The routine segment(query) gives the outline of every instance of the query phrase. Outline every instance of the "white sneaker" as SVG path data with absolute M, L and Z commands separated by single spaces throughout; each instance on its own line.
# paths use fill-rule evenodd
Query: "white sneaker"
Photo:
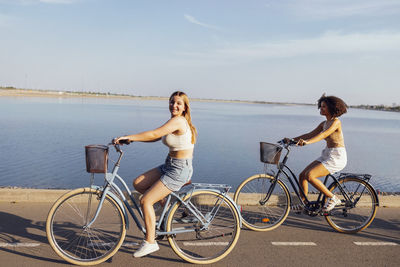
M 328 198 L 328 199 L 325 206 L 323 210 L 324 212 L 328 212 L 332 210 L 336 205 L 341 204 L 341 200 L 335 195 L 334 194 L 332 198 Z
M 138 249 L 133 253 L 133 257 L 142 257 L 149 254 L 159 250 L 159 247 L 156 241 L 154 244 L 149 243 L 145 240 L 143 240 L 143 241 Z

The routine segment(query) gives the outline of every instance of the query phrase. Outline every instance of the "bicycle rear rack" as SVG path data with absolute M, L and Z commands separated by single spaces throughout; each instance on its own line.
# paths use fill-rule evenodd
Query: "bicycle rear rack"
M 225 191 L 229 191 L 231 187 L 230 185 L 226 184 L 216 184 L 200 183 L 192 183 L 192 185 L 196 188 L 215 188 L 224 189 Z
M 368 181 L 371 179 L 372 175 L 368 174 L 351 173 L 340 173 L 339 178 L 341 178 L 349 176 L 354 176 L 361 179 Z

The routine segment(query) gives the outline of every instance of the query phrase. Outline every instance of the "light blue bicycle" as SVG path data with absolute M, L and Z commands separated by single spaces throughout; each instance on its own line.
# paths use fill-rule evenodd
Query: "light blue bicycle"
M 94 265 L 105 261 L 116 253 L 123 243 L 129 223 L 128 213 L 133 218 L 138 228 L 145 234 L 145 228 L 142 224 L 143 220 L 143 214 L 127 185 L 118 173 L 123 152 L 118 145 L 113 145 L 119 155 L 111 173 L 107 173 L 108 153 L 109 146 L 98 145 L 86 146 L 87 171 L 92 173 L 105 173 L 104 186 L 93 185 L 94 174 L 91 177 L 91 187 L 72 190 L 59 198 L 50 209 L 46 224 L 47 237 L 51 246 L 60 257 L 73 264 L 82 265 Z M 229 254 L 236 244 L 240 234 L 241 222 L 240 214 L 233 200 L 228 195 L 229 185 L 193 183 L 185 186 L 179 192 L 173 192 L 169 195 L 156 225 L 157 240 L 167 237 L 171 247 L 176 254 L 186 261 L 198 264 L 207 264 L 217 262 Z M 117 180 L 122 186 L 124 191 L 116 184 Z

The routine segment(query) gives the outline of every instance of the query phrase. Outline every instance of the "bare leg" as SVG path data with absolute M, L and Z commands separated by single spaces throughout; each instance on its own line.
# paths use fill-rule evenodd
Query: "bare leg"
M 301 188 L 304 193 L 303 195 L 301 191 L 300 190 L 300 194 L 301 196 L 303 201 L 304 201 L 308 194 L 308 182 L 306 178 L 306 170 L 308 169 L 306 169 L 300 174 L 299 179 L 299 183 Z
M 150 243 L 155 243 L 155 214 L 153 206 L 155 203 L 163 199 L 171 193 L 172 191 L 167 188 L 159 179 L 152 185 L 150 189 L 147 190 L 141 199 L 141 204 L 144 216 L 145 225 L 146 229 L 146 241 Z
M 329 174 L 329 172 L 320 162 L 316 161 L 314 161 L 304 169 L 302 173 L 300 175 L 300 184 L 302 187 L 306 197 L 308 193 L 308 182 L 309 182 L 318 190 L 328 197 L 331 198 L 333 195 L 327 188 L 318 178 Z
M 300 173 L 299 178 L 300 187 L 301 187 L 304 193 L 304 195 L 300 194 L 302 195 L 303 202 L 304 201 L 308 194 L 308 175 L 309 171 L 313 169 L 317 164 L 321 164 L 319 162 L 315 161 L 314 161 L 311 163 Z
M 139 176 L 133 181 L 133 185 L 136 190 L 142 194 L 143 194 L 156 182 L 160 179 L 161 175 L 160 170 L 159 172 L 158 168 L 154 168 L 144 173 Z

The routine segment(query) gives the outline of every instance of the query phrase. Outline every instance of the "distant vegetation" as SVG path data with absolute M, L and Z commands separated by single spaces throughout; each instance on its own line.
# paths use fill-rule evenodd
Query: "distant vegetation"
M 389 106 L 383 105 L 360 105 L 356 106 L 350 106 L 353 108 L 366 109 L 370 110 L 374 110 L 389 111 L 400 112 L 400 106 L 396 105 Z
M 86 95 L 97 96 L 116 96 L 120 97 L 157 98 L 163 99 L 166 97 L 146 96 L 136 96 L 128 94 L 111 93 L 84 91 L 63 91 L 55 90 L 27 89 L 23 89 L 17 88 L 10 86 L 0 86 L 0 90 L 21 90 L 25 91 L 55 94 L 82 95 L 82 96 Z M 259 101 L 233 100 L 211 99 L 194 99 L 192 100 L 215 102 L 230 102 L 264 104 L 273 104 L 296 105 L 312 105 L 314 104 L 300 103 L 275 102 Z M 352 105 L 349 107 L 353 108 L 384 111 L 400 112 L 400 106 L 395 104 L 391 106 L 383 105 Z

